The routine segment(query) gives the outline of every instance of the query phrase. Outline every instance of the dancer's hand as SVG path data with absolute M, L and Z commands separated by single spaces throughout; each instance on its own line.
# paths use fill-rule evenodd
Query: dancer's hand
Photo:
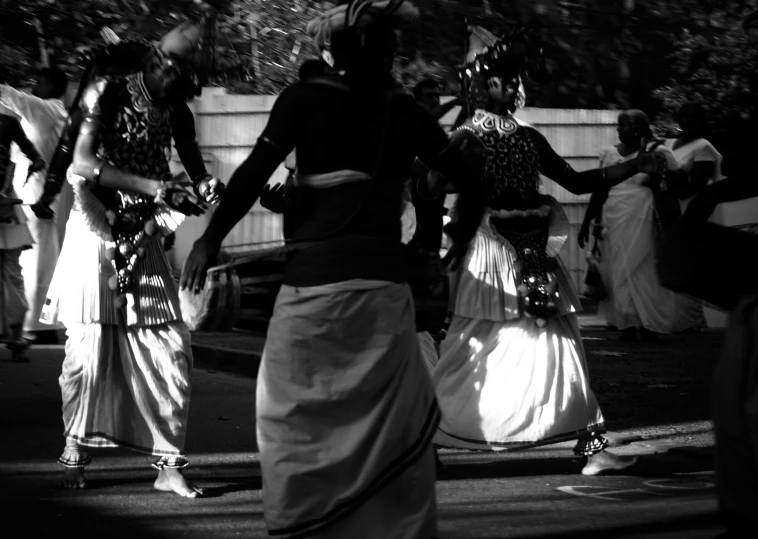
M 580 248 L 584 249 L 587 244 L 589 240 L 590 230 L 590 226 L 588 222 L 584 222 L 581 226 L 577 239 Z
M 187 189 L 186 182 L 180 181 L 168 181 L 165 195 L 163 201 L 169 207 L 187 216 L 199 216 L 206 212 L 207 206 L 202 202 L 191 192 Z
M 180 285 L 181 289 L 188 289 L 198 294 L 202 291 L 204 287 L 208 269 L 214 266 L 217 259 L 220 248 L 220 244 L 215 244 L 209 241 L 204 237 L 200 237 L 193 245 L 192 249 L 184 264 L 180 281 Z
M 30 164 L 28 168 L 27 180 L 28 179 L 37 172 L 44 170 L 46 167 L 46 162 L 41 159 L 37 159 Z
M 53 219 L 55 212 L 51 208 L 52 205 L 56 197 L 51 197 L 43 195 L 36 203 L 31 206 L 31 210 L 33 211 L 35 215 L 38 219 L 47 220 Z
M 23 203 L 22 199 L 15 198 L 11 198 L 0 196 L 0 219 L 5 220 L 9 219 L 13 217 L 13 207 Z
M 282 214 L 286 210 L 289 201 L 284 192 L 284 186 L 282 183 L 278 183 L 274 186 L 266 185 L 263 189 L 260 196 L 260 204 L 265 208 L 275 213 Z
M 209 177 L 198 182 L 194 187 L 195 194 L 197 195 L 198 199 L 203 201 L 207 204 L 215 204 L 219 202 L 225 190 L 225 184 L 218 178 Z
M 635 159 L 635 164 L 639 172 L 647 174 L 650 176 L 658 176 L 664 174 L 668 167 L 668 164 L 665 156 L 663 153 L 655 151 L 660 144 L 659 142 L 652 145 L 646 139 L 642 139 L 638 155 Z

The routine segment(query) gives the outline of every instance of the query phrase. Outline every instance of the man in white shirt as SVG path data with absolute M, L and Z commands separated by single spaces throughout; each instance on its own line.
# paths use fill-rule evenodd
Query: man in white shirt
M 29 206 L 24 206 L 29 228 L 35 243 L 33 248 L 24 252 L 21 257 L 21 262 L 29 308 L 24 325 L 25 338 L 40 343 L 55 342 L 56 330 L 64 328 L 40 324 L 39 319 L 61 247 L 66 223 L 74 199 L 70 186 L 66 184 L 51 207 L 55 214 L 52 219 L 39 219 Z M 5 85 L 0 85 L 0 103 L 18 115 L 25 133 L 40 153 L 45 162 L 50 163 L 67 118 L 67 112 L 62 100 L 67 90 L 68 78 L 59 68 L 44 68 L 39 72 L 38 81 L 31 95 Z M 45 183 L 45 173 L 41 172 L 33 174 L 27 179 L 29 160 L 15 147 L 12 158 L 16 165 L 13 183 L 17 195 L 27 204 L 36 204 L 42 195 Z

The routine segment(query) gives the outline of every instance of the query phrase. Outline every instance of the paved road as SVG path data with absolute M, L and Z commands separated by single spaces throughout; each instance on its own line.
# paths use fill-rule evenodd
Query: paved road
M 47 347 L 33 351 L 31 364 L 12 364 L 6 351 L 0 350 L 0 420 L 3 436 L 0 446 L 0 473 L 4 537 L 33 538 L 75 534 L 79 537 L 135 537 L 175 539 L 265 537 L 261 514 L 260 477 L 255 444 L 254 405 L 255 383 L 253 379 L 198 369 L 193 373 L 193 396 L 188 451 L 193 463 L 186 474 L 208 490 L 208 498 L 190 501 L 151 490 L 154 471 L 149 467 L 150 457 L 121 450 L 96 450 L 89 472 L 89 490 L 69 492 L 53 488 L 59 471 L 55 461 L 63 442 L 57 379 L 63 354 L 61 347 Z M 693 453 L 666 450 L 665 439 L 618 447 L 617 452 L 643 455 L 635 477 L 584 478 L 578 473 L 582 465 L 572 458 L 569 444 L 509 455 L 446 451 L 441 455 L 449 470 L 438 482 L 440 538 L 544 538 L 548 537 L 686 539 L 713 538 L 719 531 L 709 458 Z M 672 426 L 680 441 L 691 430 L 696 440 L 703 423 Z

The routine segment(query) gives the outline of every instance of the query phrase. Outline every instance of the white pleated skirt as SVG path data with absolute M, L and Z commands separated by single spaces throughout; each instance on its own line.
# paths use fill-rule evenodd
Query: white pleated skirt
M 189 375 L 192 363 L 190 335 L 183 321 L 145 327 L 128 327 L 124 324 L 70 324 L 67 328 L 66 353 L 59 381 L 63 400 L 63 416 L 65 435 L 85 446 L 96 447 L 121 446 L 157 456 L 183 456 L 190 397 Z
M 519 317 L 514 248 L 485 219 L 472 243 L 461 270 L 452 276 L 452 302 L 453 318 L 440 350 L 440 358 L 431 375 L 443 417 L 433 442 L 448 447 L 499 451 L 521 449 L 575 439 L 587 434 L 605 432 L 604 419 L 590 386 L 587 366 L 576 313 L 580 308 L 579 300 L 565 269 L 559 260 L 554 277 L 558 284 L 558 315 L 549 319 L 545 327 L 539 328 L 533 318 Z

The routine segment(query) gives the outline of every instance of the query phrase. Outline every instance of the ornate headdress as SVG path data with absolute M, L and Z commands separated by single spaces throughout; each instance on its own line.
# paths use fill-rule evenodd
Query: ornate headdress
M 308 35 L 319 49 L 323 51 L 328 51 L 330 47 L 332 34 L 352 29 L 359 31 L 363 30 L 372 24 L 381 21 L 387 21 L 394 25 L 399 25 L 417 20 L 420 11 L 408 0 L 351 0 L 329 10 L 310 21 L 306 29 Z M 328 53 L 325 58 L 330 62 Z
M 197 21 L 183 23 L 170 31 L 158 42 L 142 39 L 131 39 L 121 40 L 111 29 L 103 28 L 100 33 L 104 43 L 81 50 L 85 63 L 92 66 L 93 72 L 103 74 L 126 74 L 144 68 L 146 61 L 151 64 L 158 64 L 173 71 L 175 75 L 177 88 L 181 88 L 181 98 L 190 99 L 200 94 L 205 77 L 199 68 L 199 52 L 202 46 L 203 28 L 205 21 L 205 17 Z
M 482 27 L 470 27 L 469 48 L 465 63 L 460 72 L 464 86 L 469 89 L 470 103 L 476 107 L 483 106 L 487 99 L 486 84 L 488 79 L 495 77 L 516 77 L 520 80 L 516 105 L 519 109 L 525 105 L 526 95 L 522 80 L 524 76 L 542 75 L 543 67 L 542 45 L 538 37 L 529 29 L 520 29 L 499 38 Z

